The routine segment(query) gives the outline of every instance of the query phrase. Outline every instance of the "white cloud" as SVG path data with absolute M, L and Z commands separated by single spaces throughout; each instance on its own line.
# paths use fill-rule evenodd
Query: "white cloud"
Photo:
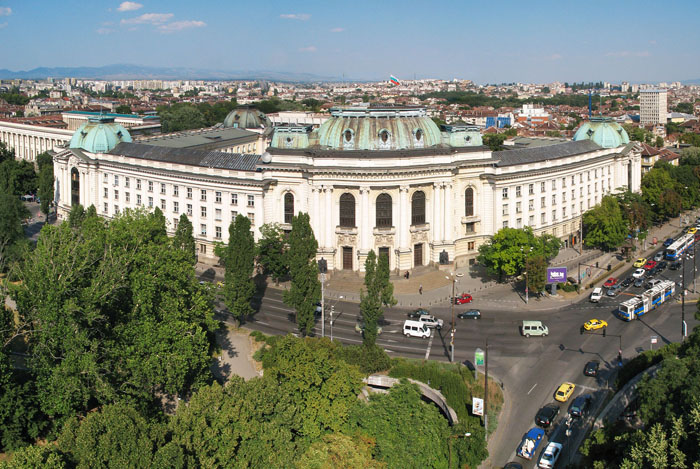
M 0 24 L 0 29 L 6 28 L 5 27 L 9 24 L 6 22 Z
M 206 23 L 202 21 L 190 20 L 183 21 L 179 21 L 161 25 L 157 28 L 163 33 L 171 33 L 181 31 L 187 29 L 206 26 Z
M 616 51 L 614 52 L 609 52 L 605 55 L 608 57 L 647 57 L 651 54 L 647 51 Z
M 109 34 L 114 32 L 114 30 L 112 29 L 103 27 L 96 30 L 97 33 L 103 35 Z
M 10 16 L 12 12 L 12 9 L 9 7 L 0 7 L 0 16 Z
M 339 33 L 345 31 L 345 28 L 339 27 L 338 27 L 331 29 L 330 32 L 337 33 Z
M 307 46 L 309 47 L 304 47 L 299 49 L 300 52 L 316 52 L 317 50 L 318 49 L 314 46 Z
M 300 13 L 302 14 L 282 14 L 281 13 L 280 18 L 287 19 L 306 21 L 310 19 L 312 15 L 304 13 Z
M 143 5 L 135 2 L 129 1 L 125 1 L 121 3 L 117 9 L 119 12 L 133 11 L 137 10 L 143 7 Z
M 146 13 L 137 17 L 126 19 L 121 19 L 121 24 L 150 24 L 159 25 L 165 23 L 169 20 L 174 16 L 172 13 Z

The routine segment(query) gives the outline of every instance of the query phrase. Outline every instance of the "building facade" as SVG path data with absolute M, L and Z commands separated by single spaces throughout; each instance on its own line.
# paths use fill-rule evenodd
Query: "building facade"
M 113 217 L 126 208 L 161 208 L 173 233 L 182 212 L 188 215 L 193 225 L 200 261 L 217 263 L 213 248 L 216 242 L 228 242 L 228 226 L 238 213 L 249 217 L 257 240 L 263 223 L 279 223 L 283 229 L 290 229 L 293 215 L 307 211 L 319 246 L 317 257 L 327 259 L 329 269 L 362 270 L 369 250 L 388 254 L 391 268 L 400 271 L 445 260 L 462 266 L 475 261 L 480 246 L 502 227 L 532 227 L 536 234 L 549 233 L 571 244 L 578 243 L 581 214 L 598 203 L 604 195 L 622 190 L 638 191 L 641 183 L 640 148 L 630 143 L 622 127 L 609 121 L 592 122 L 572 141 L 545 146 L 492 152 L 482 144 L 478 129 L 467 126 L 437 127 L 422 108 L 332 109 L 331 117 L 318 128 L 288 126 L 275 129 L 269 148 L 261 155 L 169 147 L 132 142 L 127 130 L 113 122 L 94 122 L 77 130 L 69 148 L 55 155 L 58 218 L 65 219 L 73 204 L 94 205 L 102 216 Z M 101 131 L 110 136 L 91 137 Z
M 0 121 L 0 142 L 3 142 L 9 149 L 13 149 L 17 158 L 34 162 L 39 154 L 48 151 L 55 151 L 67 143 L 71 138 L 74 132 L 70 130 L 27 124 L 23 124 L 12 122 Z
M 649 89 L 645 90 L 640 90 L 640 125 L 657 124 L 666 124 L 667 120 L 667 90 L 657 89 Z

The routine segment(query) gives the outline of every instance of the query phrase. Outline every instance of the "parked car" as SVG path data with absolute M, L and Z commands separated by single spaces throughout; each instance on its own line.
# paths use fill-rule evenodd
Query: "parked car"
M 555 393 L 555 399 L 560 402 L 566 402 L 575 390 L 575 384 L 570 382 L 563 382 L 559 387 Z
M 660 251 L 656 253 L 653 259 L 657 263 L 663 260 L 664 256 L 663 252 L 661 251 Z
M 556 462 L 560 455 L 562 451 L 563 445 L 559 443 L 554 442 L 550 442 L 543 452 L 541 453 L 538 465 L 539 468 L 546 469 L 551 469 L 555 467 Z
M 551 403 L 553 404 L 548 404 L 540 409 L 536 415 L 535 419 L 535 423 L 539 426 L 543 428 L 547 428 L 554 423 L 554 419 L 555 420 L 560 411 L 560 407 L 558 405 Z
M 596 377 L 598 373 L 600 364 L 598 361 L 594 360 L 589 362 L 585 364 L 584 371 L 583 370 L 584 375 L 592 377 Z
M 644 282 L 644 279 L 642 278 L 638 278 L 634 281 L 633 286 L 638 288 L 643 286 Z
M 573 417 L 583 417 L 587 410 L 593 397 L 589 394 L 584 394 L 576 397 L 572 403 L 569 408 L 569 414 Z
M 605 328 L 609 325 L 606 321 L 597 319 L 591 319 L 584 323 L 583 328 L 588 331 L 593 330 L 602 329 L 600 328 Z
M 407 313 L 407 316 L 412 319 L 419 318 L 424 315 L 428 315 L 430 314 L 428 310 L 422 309 L 415 309 L 417 310 Z
M 674 239 L 672 238 L 668 238 L 664 241 L 663 245 L 666 247 L 669 247 L 672 243 L 673 245 Z
M 692 227 L 687 228 L 686 233 L 690 234 L 694 234 L 699 230 L 696 227 L 692 226 Z
M 536 451 L 544 436 L 544 430 L 534 427 L 525 434 L 516 452 L 517 456 L 530 460 L 532 459 Z
M 642 268 L 637 268 L 633 274 L 632 273 L 633 278 L 638 279 L 643 278 L 646 273 L 646 271 Z
M 479 309 L 470 309 L 468 310 L 460 313 L 456 316 L 460 319 L 468 319 L 466 318 L 480 319 L 481 317 L 481 313 Z
M 634 280 L 634 278 L 632 277 L 627 277 L 621 282 L 621 286 L 626 288 L 627 287 L 631 285 Z
M 606 295 L 612 297 L 616 296 L 618 294 L 622 287 L 618 284 L 613 286 L 607 290 Z
M 516 462 L 509 462 L 502 468 L 505 469 L 523 469 L 523 466 L 520 464 Z
M 617 284 L 618 280 L 618 279 L 614 277 L 611 277 L 607 279 L 603 285 L 603 286 L 608 288 L 613 286 Z
M 636 268 L 640 268 L 644 266 L 647 261 L 647 259 L 645 258 L 639 258 L 634 262 L 633 266 Z
M 657 262 L 653 260 L 649 260 L 644 264 L 643 268 L 648 271 L 654 268 L 657 264 Z
M 656 268 L 657 268 L 659 272 L 667 268 L 668 264 L 667 261 L 662 261 L 658 263 Z
M 454 303 L 459 305 L 464 304 L 470 303 L 473 299 L 471 295 L 470 294 L 462 293 L 462 294 L 454 298 Z
M 669 267 L 670 270 L 677 270 L 681 268 L 682 266 L 682 262 L 678 261 L 671 263 Z

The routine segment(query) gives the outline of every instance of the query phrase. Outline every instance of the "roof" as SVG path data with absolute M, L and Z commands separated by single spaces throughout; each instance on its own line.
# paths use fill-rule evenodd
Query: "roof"
M 132 139 L 128 131 L 120 125 L 115 123 L 113 118 L 104 116 L 98 118 L 92 117 L 75 131 L 70 141 L 69 148 L 80 148 L 91 153 L 105 153 L 112 149 L 121 142 L 131 142 Z
M 202 130 L 188 131 L 162 135 L 142 140 L 142 142 L 148 142 L 148 145 L 176 148 L 183 148 L 200 146 L 219 143 L 227 141 L 234 141 L 238 139 L 253 137 L 257 140 L 258 134 L 254 132 L 239 128 L 231 128 L 218 127 Z
M 63 114 L 70 114 L 83 115 L 93 117 L 98 117 L 100 116 L 118 118 L 124 118 L 157 120 L 161 119 L 156 115 L 150 115 L 142 116 L 134 114 L 128 114 L 108 113 L 96 112 L 84 111 L 73 110 L 69 111 L 64 111 Z
M 590 140 L 583 140 L 579 141 L 572 141 L 553 145 L 530 148 L 523 148 L 494 152 L 493 158 L 499 160 L 495 165 L 500 167 L 531 163 L 550 160 L 572 156 L 596 151 L 602 149 L 596 143 Z
M 183 148 L 172 148 L 140 143 L 120 143 L 108 153 L 110 154 L 161 162 L 165 162 L 212 168 L 247 171 L 255 171 L 260 161 L 260 155 L 231 153 L 195 150 Z

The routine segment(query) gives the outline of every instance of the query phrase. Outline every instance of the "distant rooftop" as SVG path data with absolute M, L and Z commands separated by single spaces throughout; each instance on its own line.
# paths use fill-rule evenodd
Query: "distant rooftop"
M 86 111 L 72 110 L 70 111 L 65 111 L 64 114 L 70 114 L 90 116 L 94 116 L 98 117 L 102 115 L 103 116 L 117 118 L 136 118 L 154 120 L 160 120 L 159 116 L 147 115 L 143 116 L 136 114 L 129 114 L 107 113 L 96 112 Z
M 661 92 L 667 92 L 667 90 L 665 89 L 642 89 L 644 90 L 639 90 L 641 94 L 642 93 Z
M 251 131 L 240 128 L 228 127 L 219 127 L 201 130 L 187 131 L 162 135 L 141 140 L 142 143 L 161 147 L 180 148 L 196 147 L 211 144 L 228 141 L 232 141 L 245 138 L 247 142 L 258 138 L 259 134 Z
M 492 157 L 500 161 L 495 165 L 500 167 L 531 163 L 550 160 L 587 153 L 601 149 L 600 146 L 591 140 L 581 140 L 579 141 L 572 141 L 546 146 L 523 148 L 494 152 Z

